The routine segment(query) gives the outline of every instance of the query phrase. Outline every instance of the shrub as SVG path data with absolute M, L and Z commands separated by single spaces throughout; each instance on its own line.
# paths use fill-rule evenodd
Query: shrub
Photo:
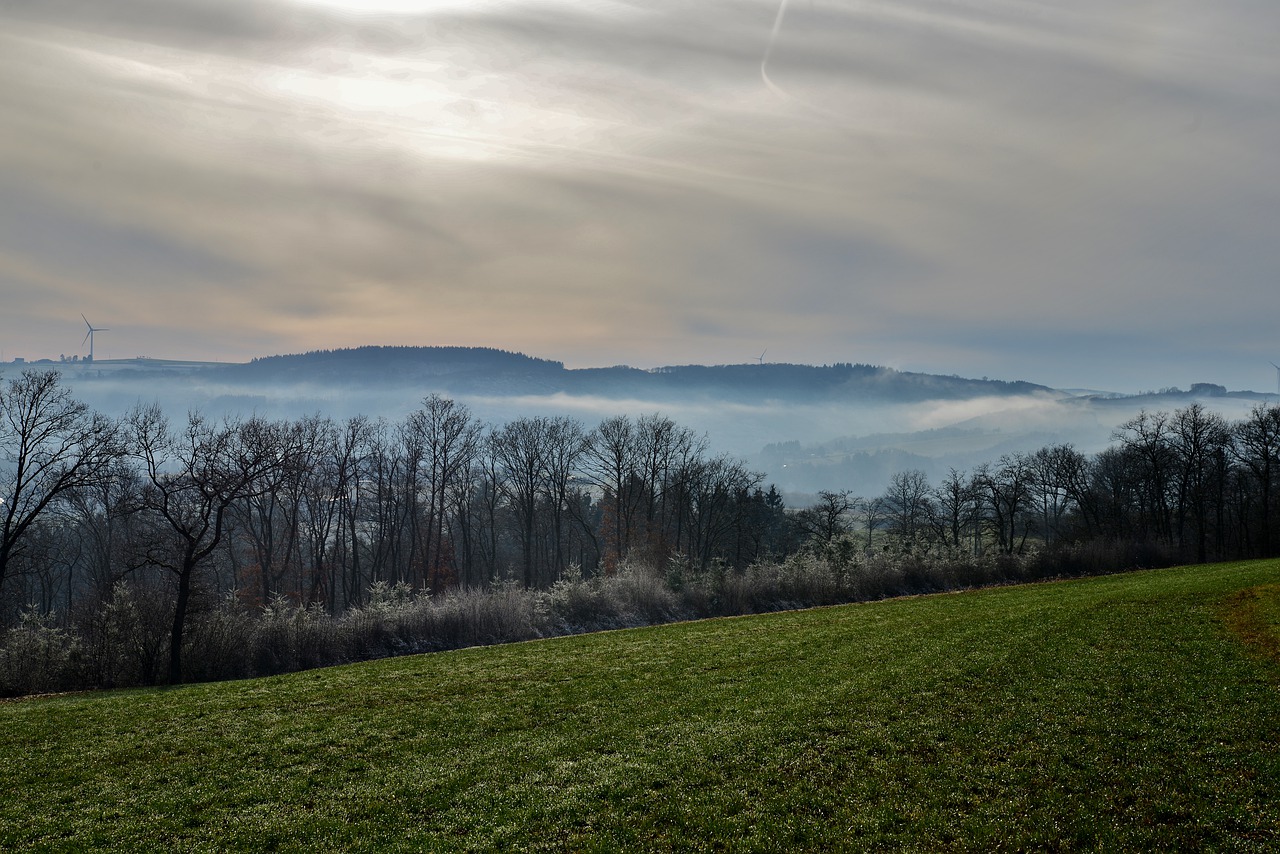
M 168 648 L 170 624 L 172 617 L 172 596 L 165 588 L 147 589 L 141 597 L 135 587 L 121 580 L 113 586 L 110 598 L 77 625 L 85 654 L 81 667 L 81 678 L 85 685 L 97 687 L 119 687 L 156 684 Z
M 455 588 L 433 595 L 399 584 L 373 583 L 363 605 L 335 617 L 318 605 L 303 606 L 281 597 L 254 612 L 230 597 L 190 618 L 186 639 L 187 679 L 197 681 L 268 675 L 345 662 L 704 617 L 757 613 L 1065 576 L 1090 575 L 1136 567 L 1173 565 L 1183 558 L 1174 548 L 1157 544 L 1098 541 L 1062 545 L 1021 555 L 972 555 L 966 551 L 903 549 L 862 552 L 848 539 L 800 552 L 781 561 L 756 563 L 739 571 L 718 560 L 705 565 L 678 554 L 662 565 L 627 560 L 610 576 L 586 577 L 574 566 L 547 590 L 527 589 L 512 580 L 485 589 Z M 166 585 L 146 585 L 117 583 L 108 600 L 84 611 L 69 630 L 58 626 L 54 617 L 25 612 L 17 626 L 0 635 L 0 694 L 10 695 L 88 687 L 119 687 L 155 684 L 167 654 L 174 595 Z
M 259 675 L 289 672 L 337 663 L 343 658 L 335 622 L 318 603 L 305 606 L 294 603 L 283 597 L 277 597 L 263 607 L 255 622 L 251 645 L 254 652 L 254 672 Z
M 233 595 L 228 597 L 221 605 L 203 612 L 190 622 L 185 638 L 184 657 L 186 677 L 191 681 L 209 681 L 247 677 L 262 672 L 259 668 L 260 652 L 257 646 L 258 621 L 252 612 L 240 606 Z
M 0 695 L 7 696 L 58 691 L 73 687 L 76 683 L 73 670 L 79 650 L 78 638 L 56 624 L 54 614 L 41 614 L 29 608 L 21 614 L 17 625 L 0 635 Z

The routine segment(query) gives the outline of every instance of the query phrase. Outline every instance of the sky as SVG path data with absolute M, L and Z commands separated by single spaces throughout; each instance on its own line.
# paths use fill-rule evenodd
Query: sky
M 95 356 L 226 360 L 369 344 L 490 346 L 563 361 L 569 366 L 864 362 L 909 370 L 1131 392 L 1212 381 L 1236 389 L 1276 390 L 1280 315 L 1280 4 L 1272 0 L 789 0 L 0 0 L 0 361 L 88 354 L 84 316 L 97 327 Z

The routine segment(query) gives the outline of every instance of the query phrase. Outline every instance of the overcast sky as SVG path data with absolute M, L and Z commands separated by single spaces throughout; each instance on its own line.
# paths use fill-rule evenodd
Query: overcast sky
M 914 370 L 1134 391 L 1204 381 L 1274 392 L 1280 344 L 1280 4 L 1272 0 L 790 0 L 313 0 L 0 0 L 0 360 L 85 354 L 83 314 L 98 327 L 96 356 L 246 360 L 254 356 L 368 344 L 493 346 L 565 361 L 570 366 L 750 362 L 867 362 Z

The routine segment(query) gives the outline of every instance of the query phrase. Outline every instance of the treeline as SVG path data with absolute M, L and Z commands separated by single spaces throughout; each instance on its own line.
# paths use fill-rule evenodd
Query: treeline
M 0 387 L 0 693 L 246 676 L 403 652 L 712 615 L 740 613 L 1189 561 L 1275 555 L 1280 544 L 1276 481 L 1280 473 L 1280 406 L 1260 406 L 1233 424 L 1196 403 L 1173 413 L 1143 413 L 1117 428 L 1114 446 L 1092 457 L 1063 444 L 1011 455 L 931 484 L 919 470 L 898 472 L 882 496 L 825 491 L 813 507 L 787 511 L 778 492 L 735 459 L 711 453 L 706 439 L 660 415 L 610 418 L 590 429 L 572 418 L 521 418 L 499 426 L 482 423 L 458 402 L 432 395 L 400 422 L 329 418 L 208 420 L 196 412 L 175 423 L 155 406 L 140 406 L 121 419 L 107 419 L 74 399 L 54 372 L 28 372 Z
M 1089 457 L 1068 444 L 1048 446 L 1031 453 L 1009 454 L 966 473 L 953 469 L 935 486 L 918 469 L 895 473 L 885 494 L 865 500 L 845 492 L 823 492 L 818 504 L 798 515 L 813 539 L 842 544 L 855 527 L 863 531 L 868 549 L 874 544 L 910 554 L 981 555 L 989 551 L 1011 556 L 1090 544 L 1123 544 L 1124 553 L 1135 554 L 1134 549 L 1184 562 L 1275 556 L 1280 545 L 1280 512 L 1275 495 L 1280 472 L 1280 406 L 1257 405 L 1245 419 L 1232 423 L 1197 402 L 1171 413 L 1143 411 L 1114 430 L 1112 447 Z
M 165 668 L 142 678 L 182 681 L 188 620 L 233 595 L 242 608 L 260 608 L 281 598 L 336 614 L 365 605 L 372 585 L 398 585 L 432 594 L 511 581 L 529 589 L 548 589 L 570 567 L 588 577 L 611 573 L 625 560 L 655 562 L 680 553 L 702 568 L 717 560 L 738 569 L 788 550 L 777 538 L 785 519 L 781 496 L 741 463 L 709 452 L 704 438 L 660 415 L 610 418 L 591 431 L 572 418 L 524 417 L 499 426 L 480 423 L 462 404 L 434 395 L 398 424 L 358 417 L 340 423 L 321 415 L 277 422 L 255 417 L 214 422 L 195 412 L 173 424 L 157 406 L 139 407 L 120 420 L 110 420 L 73 399 L 55 372 L 29 372 L 7 384 L 1 395 L 4 505 L 0 544 L 0 601 L 7 624 L 27 609 L 70 616 L 98 612 L 119 594 L 122 581 L 136 600 L 163 600 L 170 615 Z

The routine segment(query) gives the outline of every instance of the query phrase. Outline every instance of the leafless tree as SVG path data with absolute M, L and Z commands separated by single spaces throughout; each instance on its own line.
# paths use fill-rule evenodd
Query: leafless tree
M 1003 455 L 994 468 L 984 465 L 975 473 L 975 482 L 981 490 L 988 513 L 987 520 L 994 534 L 999 551 L 1004 554 L 1022 554 L 1031 532 L 1032 521 L 1028 512 L 1030 506 L 1033 477 L 1028 454 Z
M 181 432 L 173 430 L 157 405 L 137 407 L 127 419 L 132 449 L 144 471 L 145 483 L 138 507 L 155 525 L 143 547 L 140 564 L 170 572 L 177 584 L 170 638 L 168 681 L 174 685 L 182 680 L 182 648 L 189 606 L 197 572 L 223 542 L 231 506 L 237 501 L 269 490 L 272 476 L 283 467 L 293 464 L 298 450 L 285 441 L 285 432 L 277 425 L 258 418 L 214 424 L 193 411 Z
M 1256 487 L 1258 510 L 1256 515 L 1258 551 L 1264 558 L 1275 554 L 1275 503 L 1276 482 L 1280 475 L 1280 405 L 1256 405 L 1246 419 L 1236 424 L 1234 428 L 1235 441 L 1232 446 L 1233 456 L 1249 473 Z
M 301 445 L 299 464 L 301 493 L 300 534 L 308 568 L 308 602 L 325 602 L 331 612 L 351 603 L 350 573 L 344 570 L 343 556 L 349 558 L 351 571 L 358 572 L 357 552 L 347 535 L 355 533 L 355 505 L 360 465 L 368 443 L 369 421 L 358 415 L 340 426 L 330 419 L 318 417 L 304 418 L 298 425 Z
M 906 549 L 913 549 L 919 546 L 927 536 L 932 512 L 931 495 L 932 491 L 924 472 L 919 470 L 910 470 L 895 473 L 891 478 L 889 486 L 883 497 L 888 529 Z
M 483 434 L 482 426 L 465 406 L 435 394 L 424 399 L 422 407 L 409 415 L 406 428 L 416 436 L 415 444 L 421 448 L 419 485 L 426 499 L 424 549 L 428 589 L 436 589 L 455 571 L 446 541 L 446 523 L 452 497 L 461 487 L 465 475 L 479 450 Z
M 503 470 L 502 490 L 509 503 L 517 522 L 516 528 L 521 551 L 522 580 L 526 587 L 536 587 L 540 580 L 540 567 L 537 557 L 537 537 L 538 503 L 543 491 L 547 474 L 548 433 L 551 429 L 551 419 L 542 417 L 516 419 L 489 433 L 489 451 Z
M 849 531 L 850 527 L 849 515 L 857 508 L 858 501 L 849 490 L 835 491 L 824 490 L 818 493 L 818 502 L 795 515 L 796 522 L 811 539 L 822 545 L 826 545 Z
M 602 537 L 606 551 L 606 567 L 611 569 L 620 564 L 630 550 L 643 495 L 640 487 L 640 458 L 634 422 L 628 416 L 616 416 L 604 420 L 589 436 L 583 454 L 583 467 L 587 477 L 601 491 L 604 508 Z
M 737 526 L 745 520 L 746 500 L 762 480 L 764 476 L 748 470 L 742 463 L 727 456 L 690 460 L 678 476 L 681 487 L 679 494 L 686 503 L 681 514 L 687 521 L 681 528 L 682 537 L 673 544 L 695 558 L 705 570 L 713 560 L 724 553 L 726 543 L 731 542 Z
M 1225 502 L 1226 470 L 1231 433 L 1224 419 L 1197 402 L 1174 413 L 1172 445 L 1176 462 L 1175 475 L 1177 486 L 1177 527 L 1179 534 L 1179 545 L 1186 545 L 1188 522 L 1195 540 L 1196 559 L 1202 562 L 1208 559 L 1208 535 L 1214 516 L 1220 548 L 1222 529 L 1220 514 Z
M 873 547 L 874 533 L 883 526 L 886 515 L 886 503 L 883 497 L 866 498 L 860 503 L 857 509 L 857 515 L 866 537 L 865 547 L 869 552 Z
M 1113 435 L 1131 455 L 1140 468 L 1140 514 L 1150 522 L 1142 526 L 1164 541 L 1172 543 L 1173 527 L 1171 505 L 1171 485 L 1173 481 L 1175 463 L 1172 446 L 1173 429 L 1168 413 L 1162 412 L 1150 413 L 1144 410 L 1118 428 Z
M 655 413 L 637 418 L 634 432 L 639 458 L 639 474 L 636 484 L 643 510 L 644 558 L 652 562 L 661 562 L 672 550 L 682 508 L 679 502 L 671 498 L 688 492 L 687 485 L 682 478 L 699 469 L 695 464 L 706 457 L 708 445 L 705 437 L 663 415 Z
M 956 553 L 963 548 L 969 549 L 976 555 L 982 550 L 978 523 L 981 515 L 980 494 L 973 480 L 952 467 L 941 482 L 933 491 L 931 500 L 934 511 L 932 515 L 939 540 Z
M 118 425 L 73 398 L 56 371 L 28 371 L 0 386 L 0 581 L 1 590 L 13 560 L 21 553 L 23 540 L 43 514 L 77 490 L 98 485 L 109 478 L 122 452 Z
M 1039 518 L 1039 529 L 1046 545 L 1052 545 L 1065 535 L 1065 529 L 1078 505 L 1088 461 L 1070 443 L 1044 447 L 1031 454 L 1028 461 L 1032 477 L 1031 487 Z

